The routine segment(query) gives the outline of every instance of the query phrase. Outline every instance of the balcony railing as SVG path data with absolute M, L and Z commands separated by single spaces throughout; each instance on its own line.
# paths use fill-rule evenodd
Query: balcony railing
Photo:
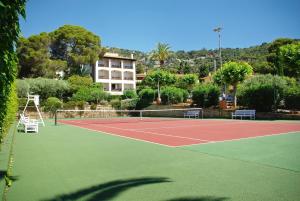
M 120 80 L 123 79 L 119 76 L 112 76 L 111 79 L 116 80 Z
M 102 62 L 98 63 L 98 67 L 108 67 L 109 66 L 108 63 L 100 63 Z
M 111 91 L 117 91 L 118 92 L 123 90 L 121 88 L 117 88 L 115 89 L 111 89 Z
M 124 80 L 133 80 L 133 77 L 124 77 Z
M 117 63 L 116 65 L 116 63 L 112 63 L 111 66 L 113 68 L 121 68 L 121 64 Z
M 109 79 L 109 76 L 98 76 L 98 79 Z
M 131 65 L 124 65 L 124 68 L 127 69 L 133 69 L 133 66 Z

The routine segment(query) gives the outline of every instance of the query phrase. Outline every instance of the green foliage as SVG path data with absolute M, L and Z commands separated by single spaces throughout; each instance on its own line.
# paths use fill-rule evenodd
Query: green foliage
M 238 89 L 238 95 L 240 104 L 249 108 L 254 109 L 258 111 L 262 111 L 266 112 L 271 111 L 277 108 L 282 100 L 284 96 L 284 92 L 288 86 L 285 78 L 268 74 L 266 75 L 258 75 L 250 78 L 240 85 Z
M 122 100 L 127 99 L 135 99 L 139 96 L 137 95 L 135 90 L 125 90 L 123 93 L 123 95 L 121 97 Z
M 24 93 L 26 92 L 26 86 L 24 91 L 24 86 L 30 85 L 29 86 L 29 90 L 30 94 L 40 95 L 40 100 L 45 100 L 50 97 L 54 97 L 63 98 L 69 91 L 69 85 L 66 81 L 62 80 L 57 80 L 45 78 L 30 78 L 22 80 L 17 80 L 17 86 L 22 88 L 18 88 L 18 93 L 20 96 L 18 97 L 25 97 L 28 95 Z
M 69 101 L 65 103 L 63 103 L 63 108 L 66 109 L 76 109 L 77 103 L 76 101 Z
M 152 104 L 154 100 L 155 96 L 155 90 L 152 89 L 148 87 L 147 87 L 143 89 L 139 92 L 138 97 L 139 95 L 139 97 L 136 108 L 139 109 L 145 108 L 146 107 Z
M 188 90 L 189 91 L 191 91 L 198 81 L 197 75 L 195 74 L 186 74 L 182 76 L 179 76 L 175 85 L 176 85 L 176 87 Z
M 152 59 L 158 61 L 159 61 L 161 68 L 165 63 L 165 62 L 170 56 L 170 46 L 168 44 L 158 43 L 156 49 L 152 51 L 151 56 Z
M 174 104 L 181 103 L 185 101 L 186 101 L 187 95 L 188 94 L 186 90 L 180 88 L 169 86 L 165 86 L 167 87 L 163 87 L 161 91 L 161 96 L 162 104 Z
M 300 110 L 300 86 L 298 85 L 291 87 L 287 89 L 284 95 L 285 105 L 287 109 L 298 110 Z
M 285 76 L 287 76 L 294 77 L 299 79 L 300 77 L 300 42 L 296 43 L 282 46 L 279 48 L 279 65 L 283 67 L 283 72 Z
M 276 70 L 276 74 L 279 75 L 283 76 L 284 74 L 284 67 L 280 64 L 279 60 L 281 59 L 279 57 L 280 47 L 285 45 L 295 43 L 293 42 L 297 41 L 289 38 L 279 38 L 275 40 L 269 45 L 268 50 L 267 61 L 272 64 L 275 68 Z
M 173 74 L 167 71 L 159 69 L 155 70 L 150 71 L 144 79 L 143 82 L 144 85 L 154 88 L 157 88 L 158 86 L 158 82 L 160 87 L 162 86 L 171 85 L 175 84 L 176 80 L 176 76 Z
M 20 31 L 19 20 L 19 16 L 25 17 L 25 0 L 16 0 L 12 1 L 6 0 L 1 0 L 0 11 L 0 23 L 1 21 L 0 32 L 1 36 L 0 43 L 0 104 L 0 141 L 1 141 L 14 119 L 16 110 L 15 107 L 17 99 L 15 93 L 14 83 L 17 71 L 17 66 L 18 60 L 15 51 L 15 44 L 18 39 Z
M 80 26 L 65 25 L 50 33 L 53 42 L 52 42 L 50 46 L 53 59 L 59 59 L 67 62 L 68 66 L 71 70 L 71 74 L 75 73 L 76 74 L 80 74 L 82 71 L 82 66 L 88 64 L 92 67 L 98 59 L 101 52 L 100 42 L 100 38 L 96 35 Z
M 29 85 L 26 81 L 27 80 L 16 80 L 16 82 L 17 94 L 19 98 L 26 97 L 27 97 L 28 94 L 30 90 L 30 86 Z
M 134 98 L 132 99 L 127 99 L 121 100 L 120 105 L 120 109 L 131 110 L 135 109 L 138 101 L 138 98 Z
M 85 76 L 73 75 L 69 77 L 67 81 L 69 83 L 71 90 L 73 93 L 77 91 L 81 88 L 83 87 L 87 87 L 87 88 L 92 86 L 93 82 L 92 78 L 89 76 Z
M 110 102 L 111 106 L 116 109 L 120 109 L 121 107 L 121 101 L 118 99 L 112 99 Z
M 59 98 L 53 97 L 49 97 L 46 101 L 44 105 L 44 111 L 49 112 L 53 115 L 52 116 L 55 114 L 56 110 L 61 109 L 63 106 L 63 102 L 58 99 Z
M 107 100 L 108 98 L 108 94 L 105 92 L 103 90 L 101 86 L 102 85 L 94 84 L 90 87 L 84 86 L 78 89 L 77 92 L 73 94 L 72 99 L 72 100 L 76 101 L 80 101 L 98 103 L 103 100 Z
M 225 83 L 233 86 L 234 106 L 234 107 L 237 105 L 236 94 L 237 87 L 238 83 L 242 82 L 243 81 L 249 76 L 253 73 L 252 68 L 248 63 L 244 62 L 227 62 L 229 63 L 225 63 L 223 67 L 218 70 L 214 76 L 214 81 L 219 84 Z
M 192 92 L 192 97 L 193 103 L 200 107 L 209 107 L 218 105 L 219 98 L 220 94 L 220 90 L 216 85 L 208 83 L 209 84 L 202 84 L 195 87 Z
M 276 70 L 274 66 L 270 63 L 265 61 L 261 62 L 257 62 L 253 64 L 253 70 L 255 73 L 264 74 L 276 74 Z

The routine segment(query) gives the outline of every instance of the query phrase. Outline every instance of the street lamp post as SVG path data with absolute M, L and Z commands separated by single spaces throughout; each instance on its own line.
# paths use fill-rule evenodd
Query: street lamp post
M 222 62 L 221 47 L 221 34 L 222 28 L 220 27 L 216 27 L 218 28 L 213 29 L 213 31 L 218 33 L 218 37 L 219 49 L 219 54 L 220 64 L 220 68 L 222 68 Z

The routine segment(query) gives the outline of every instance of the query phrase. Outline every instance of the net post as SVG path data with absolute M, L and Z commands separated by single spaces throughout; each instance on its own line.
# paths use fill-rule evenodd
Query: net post
M 201 116 L 203 120 L 203 111 L 204 111 L 202 107 L 201 110 Z
M 57 126 L 57 109 L 55 112 L 55 126 Z
M 142 120 L 142 111 L 141 110 L 139 111 L 140 115 L 140 120 Z

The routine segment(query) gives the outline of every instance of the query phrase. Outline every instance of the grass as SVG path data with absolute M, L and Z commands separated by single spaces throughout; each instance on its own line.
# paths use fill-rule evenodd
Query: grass
M 230 142 L 219 143 L 178 148 L 172 148 L 113 136 L 65 125 L 55 126 L 48 122 L 47 126 L 41 128 L 39 134 L 31 134 L 17 133 L 14 151 L 15 162 L 13 172 L 17 179 L 13 184 L 8 193 L 7 200 L 19 200 L 26 201 L 45 200 L 49 201 L 68 200 L 83 200 L 87 201 L 100 200 L 141 201 L 213 201 L 242 200 L 247 201 L 256 200 L 296 201 L 300 196 L 299 147 L 300 146 L 299 133 Z

